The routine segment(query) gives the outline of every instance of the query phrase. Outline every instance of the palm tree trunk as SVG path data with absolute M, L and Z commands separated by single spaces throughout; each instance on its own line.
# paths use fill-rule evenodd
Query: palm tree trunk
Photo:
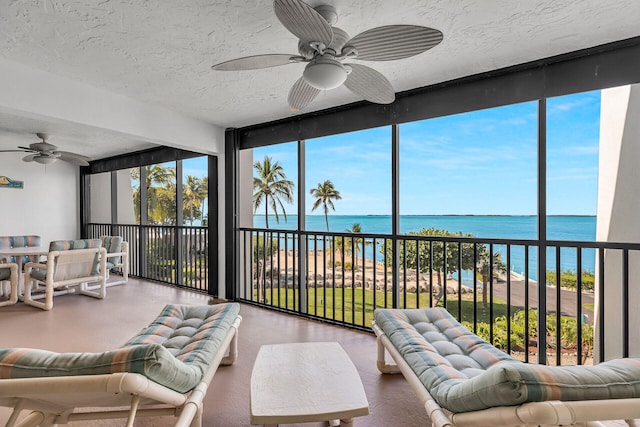
M 269 228 L 268 223 L 268 196 L 265 196 L 265 222 L 266 228 Z
M 488 278 L 488 274 L 483 274 L 483 278 L 482 280 L 483 284 L 482 295 L 482 299 L 483 307 L 487 309 L 487 302 L 488 282 L 489 284 Z
M 437 273 L 437 282 L 439 286 L 439 291 L 434 301 L 433 302 L 433 307 L 437 307 L 442 297 L 444 292 L 446 292 L 446 281 L 445 279 L 445 284 L 443 287 L 442 282 L 442 274 L 440 270 L 438 270 Z
M 260 280 L 262 267 L 262 263 L 258 261 L 256 261 L 256 271 L 255 269 L 256 275 L 256 293 L 257 293 L 256 297 L 258 302 L 261 302 L 261 287 Z

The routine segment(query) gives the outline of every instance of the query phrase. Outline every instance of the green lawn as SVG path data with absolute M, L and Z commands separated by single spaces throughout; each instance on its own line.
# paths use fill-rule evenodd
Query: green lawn
M 307 290 L 307 312 L 318 317 L 351 323 L 355 325 L 369 327 L 373 319 L 373 312 L 375 308 L 391 307 L 392 297 L 391 291 L 386 293 L 386 302 L 384 292 L 370 290 L 343 288 L 318 288 Z M 268 289 L 266 291 L 266 303 L 278 307 L 293 310 L 298 309 L 294 305 L 297 300 L 298 292 L 291 289 Z M 429 294 L 419 294 L 419 300 L 415 293 L 406 293 L 406 303 L 402 294 L 400 300 L 400 308 L 429 308 Z M 462 302 L 462 321 L 474 322 L 473 305 L 473 295 L 464 295 Z M 494 298 L 493 305 L 493 318 L 506 315 L 507 311 L 506 302 Z M 490 323 L 489 307 L 485 309 L 479 299 L 477 306 L 477 321 Z M 458 300 L 447 299 L 446 309 L 457 318 L 458 312 Z M 512 314 L 518 309 L 512 306 Z M 254 301 L 258 298 L 254 290 Z M 442 299 L 439 306 L 443 305 Z

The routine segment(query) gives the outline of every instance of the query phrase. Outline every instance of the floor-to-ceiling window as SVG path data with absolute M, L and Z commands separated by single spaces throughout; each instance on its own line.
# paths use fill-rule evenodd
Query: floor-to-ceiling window
M 442 305 L 495 345 L 522 353 L 526 361 L 531 353 L 542 363 L 565 363 L 564 352 L 573 353 L 573 362 L 587 363 L 595 345 L 589 338 L 597 334 L 602 342 L 603 331 L 597 332 L 597 288 L 604 289 L 605 276 L 597 271 L 609 252 L 618 251 L 623 258 L 611 268 L 621 273 L 622 292 L 606 297 L 618 301 L 629 295 L 628 265 L 638 245 L 623 239 L 594 242 L 595 199 L 600 217 L 602 198 L 595 183 L 604 177 L 597 160 L 603 156 L 598 124 L 609 119 L 600 113 L 599 89 L 624 80 L 634 83 L 639 79 L 627 61 L 622 67 L 619 56 L 636 56 L 638 48 L 623 46 L 611 50 L 550 60 L 543 63 L 449 83 L 406 94 L 389 107 L 362 104 L 238 130 L 235 134 L 241 154 L 244 149 L 277 151 L 280 142 L 297 137 L 302 190 L 297 190 L 305 199 L 298 209 L 305 219 L 292 233 L 305 238 L 304 271 L 296 284 L 301 302 L 295 311 L 367 329 L 367 313 L 382 305 L 404 308 Z M 334 271 L 348 262 L 336 248 L 344 247 L 346 242 L 364 254 L 360 264 L 382 262 L 384 278 L 368 276 L 366 268 L 350 276 L 349 287 L 360 292 L 352 308 L 359 313 L 327 314 L 327 305 L 338 288 L 344 288 L 345 271 Z M 350 201 L 360 197 L 365 211 L 351 223 L 359 227 L 342 227 Z M 611 200 L 608 221 L 627 216 L 630 208 L 624 199 Z M 615 146 L 616 139 L 629 140 L 635 131 L 626 126 L 613 126 L 614 151 L 629 152 Z M 267 287 L 282 278 L 277 265 L 270 263 Z M 382 129 L 391 129 L 381 139 L 357 136 Z M 372 216 L 377 222 L 389 221 L 385 231 L 368 228 Z M 618 118 L 635 111 L 632 95 L 624 107 Z M 385 151 L 386 168 L 372 166 Z M 608 162 L 624 164 L 625 156 L 609 156 Z M 349 190 L 356 181 L 362 190 L 356 195 Z M 608 178 L 605 182 L 619 192 L 615 179 Z M 390 149 L 380 151 L 376 141 L 383 141 Z M 277 305 L 263 296 L 256 302 Z M 368 144 L 354 145 L 355 140 L 367 140 Z M 352 177 L 363 171 L 364 181 Z M 614 228 L 601 226 L 603 235 Z M 350 159 L 349 165 L 341 166 L 341 159 Z M 385 248 L 379 248 L 376 238 L 384 242 Z M 630 169 L 621 174 L 627 177 L 633 174 Z M 377 198 L 379 188 L 388 189 Z M 577 286 L 564 286 L 573 280 Z M 597 72 L 590 71 L 597 61 Z
M 86 172 L 87 203 L 85 207 L 87 220 L 83 227 L 87 236 L 120 235 L 130 244 L 130 274 L 192 289 L 217 294 L 217 287 L 211 287 L 211 278 L 217 279 L 217 272 L 211 272 L 211 256 L 217 253 L 217 245 L 209 241 L 209 201 L 210 197 L 209 182 L 217 183 L 217 171 L 212 171 L 212 179 L 209 170 L 211 158 L 194 153 L 160 149 L 149 153 L 94 162 Z M 166 161 L 153 163 L 154 158 Z

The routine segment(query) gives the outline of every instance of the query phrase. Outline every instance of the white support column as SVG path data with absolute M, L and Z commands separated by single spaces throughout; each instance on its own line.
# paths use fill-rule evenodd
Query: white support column
M 238 168 L 239 178 L 238 183 L 239 187 L 239 220 L 238 222 L 240 227 L 253 227 L 253 149 L 249 149 L 240 151 Z M 245 283 L 250 284 L 254 281 L 252 277 L 246 277 L 248 264 L 251 254 L 250 242 L 244 240 L 245 236 L 242 234 L 238 237 L 243 240 L 242 242 L 238 242 L 240 248 L 245 248 L 244 252 L 240 254 L 239 266 L 241 266 L 238 277 L 240 285 L 238 291 L 238 296 L 249 299 L 251 299 L 251 294 L 245 294 Z M 251 293 L 253 289 L 252 285 L 246 290 Z
M 640 169 L 640 91 L 640 85 L 632 85 L 602 90 L 601 107 L 597 220 L 596 237 L 598 241 L 624 242 L 640 242 Z M 622 356 L 622 251 L 606 251 L 605 256 L 605 291 L 604 300 L 605 338 L 604 343 L 595 342 L 595 353 L 597 358 L 599 346 L 604 345 L 606 360 Z M 637 331 L 640 326 L 640 312 L 634 308 L 640 303 L 640 255 L 630 253 L 629 266 L 630 331 Z M 640 356 L 640 342 L 633 338 L 630 343 L 630 356 Z M 596 274 L 596 290 L 600 280 Z M 596 313 L 596 329 L 599 320 Z M 595 313 L 599 311 L 596 304 Z M 596 263 L 597 271 L 600 266 Z

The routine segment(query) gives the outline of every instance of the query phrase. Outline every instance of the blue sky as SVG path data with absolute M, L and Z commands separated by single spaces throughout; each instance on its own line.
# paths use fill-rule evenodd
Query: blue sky
M 518 104 L 404 124 L 400 126 L 400 214 L 407 215 L 467 214 L 532 215 L 537 214 L 537 102 Z M 596 215 L 600 99 L 600 91 L 550 98 L 547 103 L 547 212 L 551 215 Z M 391 127 L 385 127 L 308 140 L 306 146 L 307 187 L 305 191 L 308 214 L 323 214 L 318 210 L 311 212 L 312 199 L 308 191 L 328 178 L 343 197 L 335 202 L 335 210 L 330 215 L 389 215 L 391 211 Z M 254 159 L 261 160 L 266 154 L 282 164 L 288 177 L 297 184 L 296 142 L 254 149 Z M 297 203 L 286 207 L 288 214 L 296 213 Z

